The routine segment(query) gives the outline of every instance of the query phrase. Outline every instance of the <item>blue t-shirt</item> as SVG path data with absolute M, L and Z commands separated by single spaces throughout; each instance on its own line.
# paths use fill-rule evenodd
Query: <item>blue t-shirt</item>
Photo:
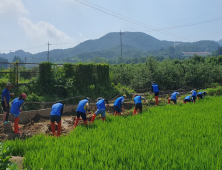
M 171 99 L 176 100 L 177 100 L 177 98 L 178 92 L 175 92 L 171 95 Z
M 54 115 L 61 116 L 62 114 L 63 108 L 63 104 L 61 103 L 57 103 L 53 105 L 52 108 L 50 115 Z
M 192 97 L 196 97 L 197 96 L 197 92 L 194 90 L 192 90 Z
M 152 86 L 154 93 L 159 92 L 159 88 L 157 84 L 153 84 Z
M 104 99 L 100 99 L 96 104 L 97 105 L 97 109 L 106 109 L 105 104 L 105 103 Z
M 84 99 L 80 101 L 76 111 L 84 113 L 86 113 L 85 106 L 87 102 L 90 102 L 86 99 Z
M 186 97 L 185 98 L 185 99 L 190 100 L 194 99 L 193 98 L 192 96 L 188 96 Z
M 117 98 L 115 102 L 114 101 L 114 106 L 121 107 L 122 103 L 123 98 L 124 99 L 123 95 L 122 97 Z
M 205 92 L 199 92 L 196 94 L 201 95 L 205 94 L 203 93 Z
M 2 93 L 2 103 L 4 101 L 3 97 L 6 97 L 6 100 L 9 105 L 10 99 L 10 93 L 8 89 L 6 88 L 5 88 Z
M 24 101 L 21 99 L 20 101 L 19 98 L 17 98 L 13 100 L 11 108 L 10 113 L 18 115 L 20 112 L 20 108 L 21 106 Z
M 143 103 L 141 101 L 141 96 L 136 96 L 134 99 L 135 104 Z

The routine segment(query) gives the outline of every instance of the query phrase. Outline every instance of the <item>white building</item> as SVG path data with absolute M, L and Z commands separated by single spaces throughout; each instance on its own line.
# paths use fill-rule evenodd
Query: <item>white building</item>
M 202 56 L 206 56 L 212 54 L 209 52 L 182 52 L 184 56 L 192 56 L 197 55 Z

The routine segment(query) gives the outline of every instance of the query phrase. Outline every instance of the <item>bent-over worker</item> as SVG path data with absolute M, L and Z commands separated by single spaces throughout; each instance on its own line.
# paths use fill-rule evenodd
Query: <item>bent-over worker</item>
M 75 129 L 78 124 L 79 119 L 80 121 L 80 115 L 83 120 L 85 125 L 87 125 L 86 111 L 89 107 L 89 104 L 90 100 L 87 96 L 86 98 L 80 101 L 78 107 L 76 111 L 77 111 L 77 116 L 75 120 L 74 127 Z
M 195 103 L 197 95 L 196 89 L 195 89 L 191 91 L 193 99 L 194 104 Z
M 198 92 L 197 95 L 197 99 L 198 99 L 201 98 L 199 99 L 204 99 L 204 98 L 207 93 L 208 92 L 203 91 L 205 92 Z
M 135 107 L 134 110 L 133 115 L 138 114 L 138 111 L 137 111 L 139 108 L 141 114 L 142 112 L 142 101 L 141 100 L 147 101 L 146 100 L 144 97 L 137 95 L 135 95 L 134 98 Z
M 117 116 L 115 115 L 120 115 L 121 117 L 121 108 L 123 111 L 124 108 L 123 107 L 124 101 L 126 97 L 126 95 L 124 95 L 116 99 L 116 101 L 114 103 L 115 114 L 113 115 Z
M 109 105 L 108 100 L 104 99 L 101 97 L 100 96 L 97 100 L 96 107 L 97 105 L 97 111 L 93 114 L 91 122 L 93 123 L 97 115 L 98 116 L 100 113 L 103 121 L 104 121 L 106 117 L 106 112 L 105 114 L 106 109 L 105 102 L 106 102 L 108 106 L 108 103 Z
M 52 135 L 55 136 L 55 122 L 56 122 L 58 126 L 57 127 L 57 137 L 59 137 L 61 133 L 61 117 L 63 113 L 63 109 L 64 105 L 61 101 L 58 101 L 57 103 L 52 106 L 52 109 L 50 115 L 51 127 Z
M 184 100 L 184 104 L 186 104 L 188 102 L 193 102 L 193 98 L 190 94 L 190 96 L 186 96 Z
M 168 98 L 168 104 L 170 104 L 170 101 L 173 101 L 174 104 L 177 104 L 177 98 L 179 97 L 180 93 L 179 92 L 176 92 L 172 93 L 171 97 Z
M 11 103 L 11 108 L 10 113 L 13 115 L 14 119 L 14 133 L 17 134 L 22 133 L 19 130 L 20 127 L 18 126 L 19 120 L 19 115 L 22 110 L 21 109 L 22 105 L 24 101 L 25 99 L 26 101 L 26 94 L 22 93 L 19 97 L 14 99 Z

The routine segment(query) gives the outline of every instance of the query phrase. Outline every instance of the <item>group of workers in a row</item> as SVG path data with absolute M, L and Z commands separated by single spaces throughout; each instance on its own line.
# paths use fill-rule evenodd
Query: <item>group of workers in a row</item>
M 195 89 L 191 91 L 191 95 L 185 97 L 184 101 L 185 105 L 187 102 L 192 102 L 196 103 L 195 102 L 197 98 L 203 99 L 204 97 L 207 93 L 205 91 L 203 92 L 197 92 L 197 90 Z M 158 104 L 159 88 L 158 86 L 154 81 L 152 84 L 152 92 L 154 92 L 156 103 L 156 107 Z M 175 104 L 177 103 L 177 99 L 180 95 L 180 93 L 179 92 L 175 92 L 173 93 L 172 93 L 171 97 L 168 98 L 168 103 L 170 103 L 170 101 L 173 101 L 174 105 Z
M 2 95 L 3 118 L 3 122 L 5 123 L 9 123 L 8 118 L 10 109 L 10 113 L 14 116 L 14 130 L 15 134 L 20 133 L 18 124 L 19 120 L 19 115 L 22 110 L 20 109 L 23 103 L 26 98 L 26 94 L 22 94 L 11 102 L 11 110 L 9 106 L 10 96 L 11 96 L 15 95 L 12 93 L 10 93 L 11 88 L 13 87 L 11 83 L 7 83 L 6 87 L 7 88 L 3 90 Z M 58 124 L 57 129 L 57 136 L 60 136 L 61 132 L 61 117 L 63 113 L 63 109 L 64 105 L 61 101 L 58 101 L 57 103 L 52 106 L 52 109 L 50 114 L 51 128 L 51 130 L 54 137 L 55 133 L 55 122 Z M 87 112 L 88 110 L 90 115 L 91 113 L 89 107 L 90 103 L 90 99 L 87 97 L 80 101 L 79 102 L 76 112 L 77 114 L 74 125 L 74 129 L 78 124 L 79 120 L 83 120 L 85 125 L 87 125 L 86 111 Z M 105 103 L 107 103 L 107 107 L 109 105 L 108 100 L 104 99 L 100 96 L 97 100 L 96 107 L 97 105 L 97 110 L 93 115 L 91 119 L 91 123 L 93 123 L 96 117 L 100 114 L 103 121 L 105 120 L 106 114 L 106 108 Z M 121 111 L 123 110 L 123 106 L 126 95 L 123 95 L 115 100 L 114 105 L 115 112 L 114 115 L 121 115 Z M 143 97 L 138 95 L 134 95 L 133 98 L 135 105 L 134 112 L 133 110 L 133 115 L 139 114 L 138 113 L 138 109 L 141 113 L 142 111 L 142 100 L 147 100 Z M 184 102 L 184 103 L 191 102 L 195 102 L 196 98 L 200 98 L 203 99 L 206 94 L 206 92 L 201 92 L 197 93 L 196 90 L 192 90 L 192 95 L 185 97 Z M 156 102 L 156 107 L 158 104 L 159 88 L 157 84 L 154 81 L 152 84 L 152 92 L 154 93 Z M 168 100 L 169 104 L 171 100 L 175 105 L 177 102 L 177 98 L 179 97 L 180 93 L 178 92 L 174 92 Z

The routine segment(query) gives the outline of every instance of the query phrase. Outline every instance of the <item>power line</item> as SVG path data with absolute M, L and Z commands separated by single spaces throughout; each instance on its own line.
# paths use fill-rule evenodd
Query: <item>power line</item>
M 161 31 L 166 30 L 179 28 L 191 26 L 202 24 L 206 23 L 213 22 L 217 21 L 222 20 L 222 17 L 218 17 L 220 18 L 216 18 L 202 21 L 192 23 L 186 24 L 175 26 L 168 27 L 160 29 L 157 30 Z
M 116 15 L 103 10 L 95 7 L 91 5 L 85 3 L 78 0 L 75 0 L 75 1 L 87 6 L 95 9 L 99 11 L 115 17 L 128 22 L 134 24 L 148 29 L 154 31 L 156 31 L 163 34 L 168 35 L 173 37 L 182 39 L 186 40 L 190 40 L 189 39 L 179 36 L 171 34 L 172 33 L 166 33 L 153 28 L 150 28 L 144 24 L 140 24 L 139 22 L 128 19 L 118 16 L 117 17 L 117 12 Z
M 215 18 L 207 20 L 197 22 L 185 24 L 181 25 L 168 27 L 166 28 L 158 29 L 151 26 L 148 27 L 152 27 L 150 28 L 155 29 L 151 31 L 157 31 L 166 30 L 178 28 L 183 27 L 191 26 L 195 25 L 202 24 L 206 23 L 211 22 L 222 20 L 222 17 L 217 17 L 219 18 Z M 98 7 L 110 12 L 111 12 L 125 18 L 141 24 L 145 25 L 149 26 L 148 25 L 138 21 L 132 19 L 117 13 L 105 8 L 104 8 L 100 6 L 90 2 L 86 0 L 82 0 L 84 1 Z M 80 2 L 77 0 L 76 0 L 76 1 Z
M 175 29 L 175 28 L 188 27 L 188 26 L 193 26 L 193 25 L 204 24 L 204 23 L 215 22 L 216 21 L 222 20 L 222 17 L 197 22 L 163 28 L 162 29 L 159 29 L 149 26 L 150 28 L 147 29 L 150 29 L 151 31 L 149 31 L 150 33 L 151 31 L 160 32 L 160 33 L 166 34 L 166 35 L 170 35 L 170 36 L 177 37 L 177 38 L 187 39 L 188 37 L 181 37 L 182 36 L 178 37 L 177 35 L 171 33 L 167 33 L 160 32 L 160 31 L 163 31 L 163 30 Z M 126 20 L 125 19 L 130 20 L 136 23 L 133 24 L 140 25 L 141 26 L 141 23 L 144 26 L 148 26 L 148 25 L 145 24 L 132 19 L 97 5 L 86 0 L 81 0 L 98 7 L 101 8 L 101 9 L 98 9 L 90 5 L 86 4 L 82 2 L 80 2 L 80 0 L 76 0 L 78 2 L 93 8 L 102 12 L 105 12 L 107 14 L 114 16 L 113 14 L 119 15 L 114 17 L 120 18 L 118 16 L 125 17 L 120 19 Z M 101 9 L 107 10 L 106 11 L 101 10 Z M 111 13 L 106 12 L 106 11 L 112 12 Z M 113 13 L 112 15 L 111 13 Z M 189 37 L 191 37 L 190 35 Z
M 47 42 L 46 44 L 32 47 L 24 48 L 20 48 L 11 50 L 7 50 L 6 48 L 6 50 L 4 49 L 0 50 L 0 52 L 3 51 L 9 51 L 12 52 L 10 51 L 24 50 L 22 51 L 32 49 L 43 47 L 44 47 L 49 44 Z M 80 42 L 76 42 L 62 43 L 56 43 L 55 44 L 53 43 L 49 45 L 61 45 L 74 44 L 78 44 L 84 42 L 82 41 L 78 41 Z
M 26 50 L 31 49 L 38 48 L 48 45 L 46 44 L 43 45 L 31 47 L 25 48 L 20 49 L 22 48 L 19 48 L 15 50 L 0 50 L 1 51 L 11 51 L 9 52 L 14 51 L 15 51 L 19 49 L 20 50 Z

